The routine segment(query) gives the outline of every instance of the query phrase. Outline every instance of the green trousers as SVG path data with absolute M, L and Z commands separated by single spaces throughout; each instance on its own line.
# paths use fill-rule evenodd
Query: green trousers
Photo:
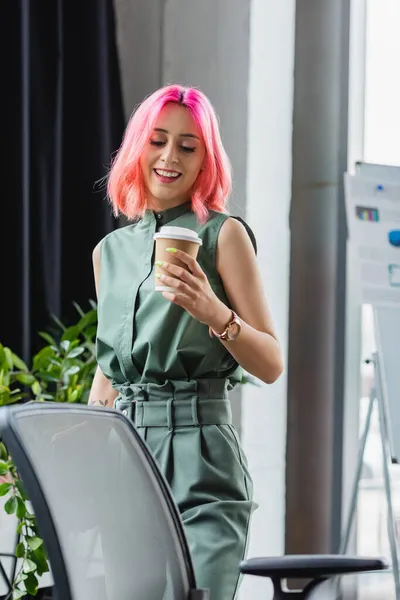
M 201 389 L 190 398 L 152 397 L 151 391 L 129 387 L 129 395 L 124 386 L 114 406 L 131 419 L 148 446 L 168 482 L 182 518 L 193 562 L 197 587 L 210 589 L 210 600 L 232 600 L 236 595 L 239 584 L 239 563 L 245 557 L 250 519 L 255 506 L 252 499 L 252 484 L 245 459 L 232 423 L 230 404 L 226 398 L 202 397 Z

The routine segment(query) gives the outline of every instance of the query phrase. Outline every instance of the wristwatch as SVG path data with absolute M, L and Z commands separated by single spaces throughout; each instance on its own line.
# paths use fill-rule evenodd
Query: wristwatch
M 237 314 L 232 310 L 232 315 L 231 319 L 228 323 L 224 331 L 220 334 L 216 332 L 209 326 L 209 331 L 210 337 L 214 336 L 224 341 L 232 341 L 236 340 L 241 330 L 241 322 Z

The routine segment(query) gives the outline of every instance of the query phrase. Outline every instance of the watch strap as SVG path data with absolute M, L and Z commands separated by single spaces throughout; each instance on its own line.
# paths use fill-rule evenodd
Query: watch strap
M 226 340 L 230 339 L 228 337 L 229 331 L 233 324 L 238 324 L 240 327 L 240 321 L 238 316 L 232 309 L 232 315 L 230 320 L 226 326 L 223 332 L 220 334 L 216 332 L 210 327 L 209 326 L 209 331 L 210 337 L 214 336 L 222 340 Z

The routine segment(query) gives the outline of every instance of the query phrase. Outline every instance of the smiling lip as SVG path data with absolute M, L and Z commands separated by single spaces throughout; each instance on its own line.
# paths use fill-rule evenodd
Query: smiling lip
M 160 182 L 169 184 L 174 182 L 178 180 L 182 174 L 176 171 L 164 169 L 154 169 L 154 171 L 155 175 Z

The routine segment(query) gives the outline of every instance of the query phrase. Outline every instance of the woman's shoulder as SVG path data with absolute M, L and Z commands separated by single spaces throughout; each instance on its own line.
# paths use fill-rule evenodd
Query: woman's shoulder
M 137 222 L 132 223 L 118 227 L 107 234 L 97 243 L 99 247 L 111 246 L 116 244 L 117 245 L 126 238 L 130 237 L 134 234 L 137 224 Z
M 210 210 L 210 226 L 215 230 L 217 239 L 222 231 L 223 238 L 228 239 L 233 238 L 238 239 L 238 236 L 249 237 L 255 252 L 257 253 L 257 243 L 255 235 L 251 227 L 242 217 L 226 213 L 218 213 Z

